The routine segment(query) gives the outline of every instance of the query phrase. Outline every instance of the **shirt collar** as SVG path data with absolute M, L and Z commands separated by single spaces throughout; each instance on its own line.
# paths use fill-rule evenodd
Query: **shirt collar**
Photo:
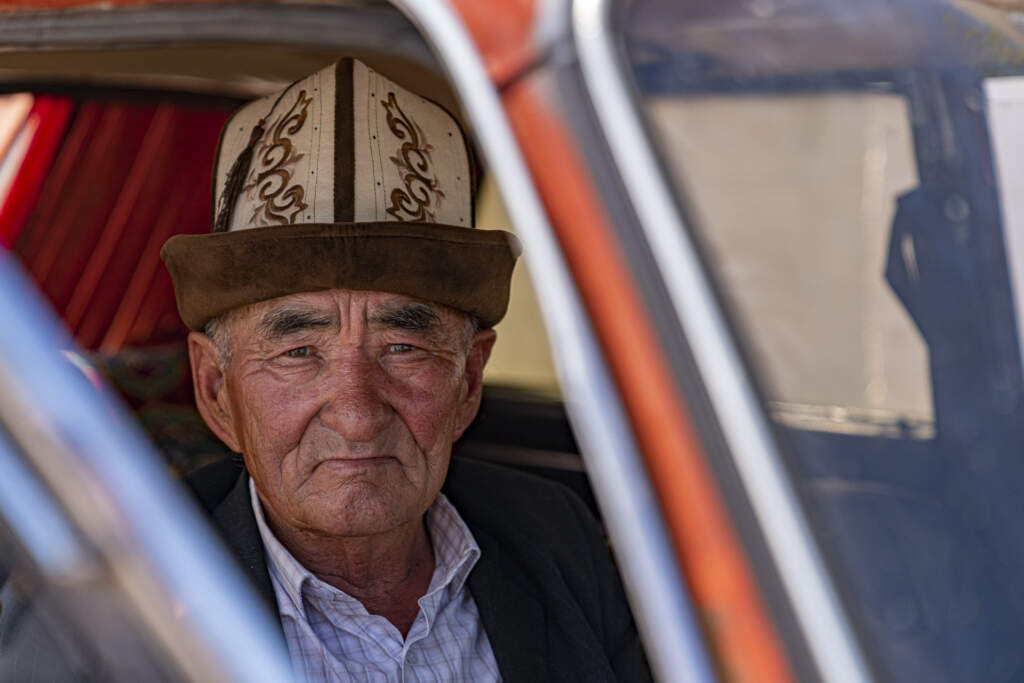
M 431 540 L 435 559 L 435 569 L 427 592 L 420 600 L 422 606 L 424 600 L 448 588 L 451 596 L 457 595 L 462 589 L 469 574 L 482 554 L 480 548 L 468 527 L 455 508 L 442 492 L 438 494 L 426 513 L 426 527 Z M 271 574 L 290 599 L 292 609 L 307 620 L 302 590 L 308 586 L 315 586 L 318 592 L 353 599 L 343 592 L 323 582 L 306 569 L 280 542 L 266 523 L 262 507 L 254 482 L 250 476 L 249 483 L 251 505 L 266 553 Z M 285 611 L 284 606 L 279 604 L 280 610 Z
M 439 493 L 437 497 L 426 513 L 426 526 L 431 539 L 435 560 L 435 570 L 428 593 L 450 585 L 454 596 L 461 590 L 470 572 L 481 556 L 480 548 L 468 527 L 455 508 L 443 493 Z
M 301 594 L 303 585 L 308 582 L 318 580 L 306 568 L 301 565 L 279 541 L 266 523 L 261 504 L 253 480 L 250 476 L 249 481 L 250 501 L 268 561 L 268 568 L 275 583 L 283 589 L 290 601 L 291 610 L 280 604 L 279 609 L 282 613 L 296 611 L 300 614 L 303 620 L 307 619 Z

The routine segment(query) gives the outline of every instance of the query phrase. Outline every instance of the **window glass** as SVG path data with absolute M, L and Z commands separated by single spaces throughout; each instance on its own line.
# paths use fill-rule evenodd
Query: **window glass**
M 751 343 L 763 370 L 774 413 L 785 422 L 824 429 L 855 431 L 884 429 L 901 421 L 928 435 L 933 417 L 927 347 L 910 317 L 882 277 L 896 198 L 918 184 L 905 101 L 892 94 L 832 93 L 822 94 L 675 97 L 663 95 L 651 99 L 649 112 L 675 171 L 689 190 L 697 222 L 711 227 L 705 240 L 741 319 L 749 326 Z
M 991 3 L 922 1 L 840 3 L 823 0 L 636 0 L 617 3 L 615 23 L 650 132 L 753 367 L 804 506 L 873 668 L 882 680 L 1005 681 L 1024 679 L 1024 661 L 1017 643 L 1024 621 L 1024 518 L 1019 491 L 1024 487 L 1024 388 L 1021 369 L 1021 298 L 1024 294 L 1024 166 L 1019 151 L 1024 139 L 1024 16 Z

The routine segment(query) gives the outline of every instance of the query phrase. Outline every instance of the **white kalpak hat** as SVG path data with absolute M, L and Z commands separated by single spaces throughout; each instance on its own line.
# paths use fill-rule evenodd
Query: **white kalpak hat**
M 393 292 L 441 303 L 477 316 L 485 327 L 497 323 L 507 310 L 510 277 L 519 248 L 514 235 L 501 231 L 474 228 L 474 184 L 470 153 L 458 122 L 442 107 L 408 91 L 356 60 L 348 57 L 272 95 L 242 106 L 225 125 L 214 169 L 214 226 L 211 234 L 174 236 L 160 252 L 172 276 L 180 314 L 190 329 L 202 329 L 210 319 L 240 306 L 298 292 L 338 288 Z

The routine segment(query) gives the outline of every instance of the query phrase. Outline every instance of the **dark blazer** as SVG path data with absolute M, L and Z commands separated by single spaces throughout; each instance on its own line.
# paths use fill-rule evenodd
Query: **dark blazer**
M 650 675 L 622 589 L 599 526 L 577 496 L 559 484 L 508 469 L 457 457 L 453 461 L 443 490 L 470 528 L 481 549 L 481 557 L 467 580 L 504 680 L 509 682 L 572 681 L 650 681 Z M 260 536 L 250 504 L 247 475 L 236 462 L 203 469 L 188 481 L 230 548 L 274 613 L 277 609 Z

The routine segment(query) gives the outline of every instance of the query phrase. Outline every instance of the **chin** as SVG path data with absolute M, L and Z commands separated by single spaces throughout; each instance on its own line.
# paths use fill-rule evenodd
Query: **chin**
M 373 487 L 350 485 L 335 493 L 326 504 L 320 504 L 306 511 L 305 517 L 310 521 L 311 525 L 322 534 L 335 537 L 362 537 L 385 533 L 421 516 L 423 512 L 409 505 L 407 501 L 397 500 L 393 494 Z

